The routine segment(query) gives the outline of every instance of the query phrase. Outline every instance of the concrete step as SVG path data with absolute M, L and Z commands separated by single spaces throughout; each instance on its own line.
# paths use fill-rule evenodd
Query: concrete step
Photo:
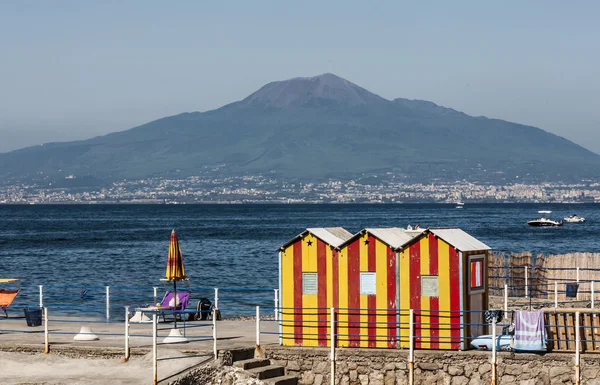
M 248 373 L 260 380 L 281 376 L 285 375 L 283 366 L 275 365 L 269 365 L 267 366 L 259 367 L 247 370 Z
M 254 358 L 252 359 L 248 359 L 234 362 L 234 366 L 247 370 L 259 367 L 269 366 L 271 364 L 269 359 Z
M 268 385 L 297 385 L 298 381 L 298 377 L 293 375 L 284 375 L 263 380 L 264 383 Z
M 226 350 L 220 355 L 225 365 L 233 365 L 234 362 L 250 359 L 254 358 L 254 354 L 255 348 L 241 348 L 239 349 Z

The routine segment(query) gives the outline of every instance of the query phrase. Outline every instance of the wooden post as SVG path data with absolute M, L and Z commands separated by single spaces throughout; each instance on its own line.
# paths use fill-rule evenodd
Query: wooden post
M 409 354 L 408 358 L 409 364 L 409 385 L 414 385 L 414 310 L 410 308 L 409 313 Z
M 48 321 L 48 309 L 49 308 L 45 307 L 43 308 L 44 314 L 44 335 L 45 345 L 44 352 L 45 354 L 49 354 L 50 349 L 49 348 L 49 340 Z

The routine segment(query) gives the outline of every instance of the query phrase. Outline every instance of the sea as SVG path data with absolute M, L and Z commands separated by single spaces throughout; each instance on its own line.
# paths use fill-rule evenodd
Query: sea
M 38 285 L 51 286 L 94 287 L 98 298 L 102 296 L 101 286 L 144 287 L 165 286 L 160 279 L 164 277 L 171 230 L 175 229 L 180 243 L 186 272 L 193 287 L 264 288 L 270 290 L 278 287 L 278 247 L 309 227 L 343 227 L 353 233 L 368 227 L 405 227 L 419 224 L 421 228 L 434 227 L 459 227 L 485 243 L 495 251 L 505 253 L 529 251 L 538 254 L 562 254 L 572 252 L 600 252 L 600 204 L 472 204 L 466 203 L 461 210 L 453 204 L 306 204 L 284 204 L 144 205 L 0 205 L 0 277 L 19 277 L 25 300 L 37 301 Z M 539 210 L 551 210 L 550 218 L 559 219 L 572 214 L 586 217 L 585 223 L 577 224 L 568 223 L 557 228 L 537 228 L 528 226 L 526 221 L 540 217 Z

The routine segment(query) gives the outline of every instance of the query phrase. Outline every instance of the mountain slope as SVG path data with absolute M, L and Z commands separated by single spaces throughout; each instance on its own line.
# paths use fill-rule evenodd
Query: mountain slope
M 269 83 L 244 99 L 213 111 L 186 113 L 161 119 L 124 131 L 82 141 L 46 144 L 27 148 L 0 155 L 0 178 L 59 178 L 65 175 L 90 176 L 107 180 L 172 175 L 189 176 L 215 167 L 219 176 L 250 173 L 269 173 L 277 176 L 302 179 L 354 177 L 363 173 L 390 172 L 416 180 L 470 178 L 484 179 L 501 173 L 533 180 L 564 181 L 599 176 L 600 156 L 565 139 L 536 128 L 483 117 L 474 117 L 424 101 L 401 99 L 389 101 L 335 75 L 326 75 Z

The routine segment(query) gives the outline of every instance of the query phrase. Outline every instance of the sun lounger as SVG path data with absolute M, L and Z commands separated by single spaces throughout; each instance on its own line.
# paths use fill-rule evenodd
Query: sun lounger
M 160 308 L 168 308 L 172 311 L 170 313 L 175 317 L 179 315 L 180 320 L 181 319 L 181 315 L 187 307 L 189 303 L 190 296 L 190 292 L 182 291 L 177 291 L 177 301 L 174 297 L 174 292 L 170 291 L 167 291 L 160 304 Z M 165 313 L 169 312 L 161 312 L 163 317 L 163 321 L 165 321 Z
M 0 289 L 0 307 L 5 313 L 5 317 L 8 317 L 7 308 L 11 305 L 15 298 L 19 293 L 21 289 L 13 289 L 9 290 L 5 289 Z

